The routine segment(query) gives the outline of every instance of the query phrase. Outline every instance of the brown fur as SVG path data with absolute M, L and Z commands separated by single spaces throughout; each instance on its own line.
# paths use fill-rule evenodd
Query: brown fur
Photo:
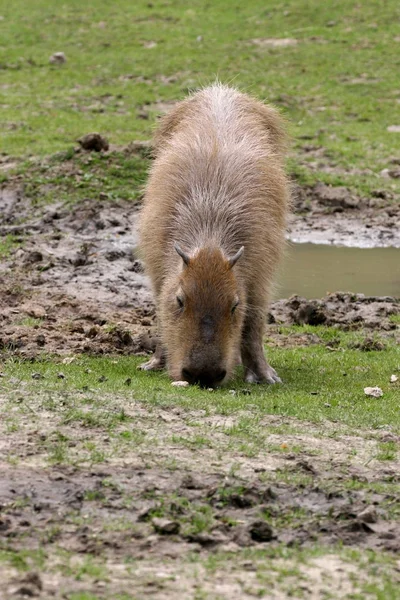
M 230 376 L 240 354 L 243 363 L 247 382 L 280 381 L 275 372 L 266 362 L 262 348 L 262 339 L 270 288 L 284 244 L 284 234 L 289 198 L 288 186 L 283 167 L 285 137 L 281 118 L 275 110 L 234 89 L 216 83 L 179 104 L 162 119 L 155 137 L 155 159 L 147 185 L 140 227 L 141 246 L 148 275 L 151 279 L 156 300 L 160 327 L 161 343 L 153 359 L 142 368 L 161 368 L 166 361 L 171 377 L 214 386 Z M 231 269 L 229 259 L 244 245 L 244 254 Z M 174 248 L 174 242 L 189 256 L 187 266 Z M 231 312 L 238 300 L 237 311 Z

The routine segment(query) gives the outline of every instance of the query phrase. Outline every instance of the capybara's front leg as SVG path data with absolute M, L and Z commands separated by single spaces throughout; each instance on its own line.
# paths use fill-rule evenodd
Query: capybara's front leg
M 242 334 L 241 351 L 242 361 L 245 371 L 245 381 L 249 383 L 267 383 L 272 384 L 277 383 L 281 383 L 281 380 L 274 369 L 268 364 L 265 358 L 263 348 L 264 318 L 251 312 L 246 317 Z
M 140 365 L 139 368 L 142 370 L 161 370 L 165 368 L 166 362 L 166 355 L 165 350 L 163 346 L 158 340 L 155 352 L 151 359 L 147 362 Z

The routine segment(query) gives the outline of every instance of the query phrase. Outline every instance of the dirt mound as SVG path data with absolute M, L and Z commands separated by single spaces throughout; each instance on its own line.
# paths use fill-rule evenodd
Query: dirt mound
M 336 244 L 359 247 L 385 247 L 389 246 L 400 247 L 400 204 L 396 199 L 395 195 L 385 190 L 376 190 L 372 198 L 360 197 L 344 186 L 334 187 L 320 183 L 310 186 L 294 186 L 293 190 L 295 215 L 289 227 L 289 239 L 295 242 L 307 242 Z
M 285 300 L 279 300 L 272 305 L 270 311 L 270 322 L 283 324 L 336 326 L 346 329 L 365 327 L 370 329 L 391 330 L 396 329 L 396 325 L 390 318 L 400 314 L 400 299 L 385 296 L 379 297 L 337 292 L 322 299 L 308 300 L 298 296 Z

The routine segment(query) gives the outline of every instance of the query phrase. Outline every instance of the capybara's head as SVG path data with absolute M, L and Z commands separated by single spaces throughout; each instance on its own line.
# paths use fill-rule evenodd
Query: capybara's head
M 169 279 L 161 296 L 160 314 L 163 342 L 166 348 L 169 373 L 174 380 L 185 380 L 192 384 L 197 383 L 203 387 L 216 387 L 228 379 L 238 357 L 246 298 L 239 278 L 235 277 L 234 266 L 243 253 L 243 247 L 233 256 L 227 258 L 218 247 L 203 247 L 191 256 L 187 254 L 176 244 L 175 249 L 182 259 L 179 274 Z

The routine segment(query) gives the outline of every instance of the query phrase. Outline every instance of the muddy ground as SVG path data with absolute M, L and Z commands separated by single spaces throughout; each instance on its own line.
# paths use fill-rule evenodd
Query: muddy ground
M 291 571 L 290 555 L 283 555 L 265 581 L 265 561 L 255 552 L 282 543 L 289 549 L 339 543 L 365 550 L 386 550 L 394 556 L 400 551 L 400 529 L 394 508 L 398 505 L 399 461 L 384 467 L 374 459 L 379 441 L 400 441 L 391 432 L 336 432 L 334 424 L 315 426 L 280 417 L 264 419 L 272 450 L 250 458 L 231 445 L 223 429 L 235 425 L 235 419 L 175 409 L 146 411 L 131 394 L 110 398 L 110 405 L 121 405 L 134 422 L 140 435 L 134 444 L 121 446 L 101 428 L 87 428 L 83 423 L 63 424 L 64 450 L 72 454 L 71 466 L 49 466 L 49 452 L 59 441 L 59 415 L 40 398 L 30 397 L 14 386 L 11 396 L 0 393 L 0 400 L 11 413 L 26 402 L 23 427 L 0 440 L 2 457 L 13 455 L 13 461 L 1 460 L 0 495 L 0 535 L 3 547 L 11 548 L 27 566 L 23 575 L 17 562 L 0 563 L 1 598 L 73 598 L 72 593 L 92 593 L 94 598 L 222 598 L 237 599 L 259 597 L 289 598 L 294 581 L 305 597 L 326 598 L 335 582 L 342 598 L 368 582 L 369 574 L 357 571 L 336 556 L 312 557 L 299 574 Z M 147 354 L 154 348 L 155 313 L 137 249 L 137 205 L 123 200 L 85 200 L 72 207 L 62 203 L 32 204 L 23 181 L 10 179 L 0 189 L 0 233 L 11 233 L 24 243 L 0 261 L 0 349 L 5 357 L 17 356 L 32 359 L 44 352 L 56 355 L 91 354 Z M 400 245 L 400 206 L 382 194 L 368 201 L 352 196 L 348 190 L 318 186 L 296 191 L 296 215 L 290 228 L 291 240 L 307 240 L 342 241 L 355 233 L 361 244 Z M 271 343 L 290 345 L 319 343 L 318 336 L 281 333 L 282 324 L 331 325 L 346 329 L 366 328 L 367 332 L 396 333 L 392 316 L 400 313 L 399 299 L 338 293 L 313 301 L 297 297 L 272 303 L 267 333 Z M 192 420 L 212 435 L 213 447 L 192 448 L 170 441 L 190 435 Z M 87 459 L 87 447 L 91 442 L 108 457 L 100 466 Z M 71 398 L 67 391 L 51 401 L 66 406 Z M 372 337 L 366 350 L 379 343 Z
M 137 224 L 139 203 L 98 198 L 83 200 L 71 207 L 68 203 L 39 204 L 30 198 L 27 177 L 17 176 L 8 180 L 0 190 L 0 233 L 12 235 L 23 244 L 0 262 L 0 347 L 11 349 L 21 355 L 32 357 L 39 352 L 68 353 L 147 352 L 154 347 L 153 335 L 155 318 L 151 295 L 138 254 Z M 294 240 L 337 241 L 350 236 L 362 245 L 400 245 L 400 206 L 386 193 L 368 200 L 357 198 L 344 188 L 332 188 L 319 184 L 311 188 L 294 188 L 294 214 L 288 235 Z M 326 324 L 347 328 L 394 329 L 390 316 L 399 312 L 398 300 L 391 298 L 374 298 L 348 294 L 334 294 L 323 300 L 313 301 L 298 298 L 272 303 L 270 314 L 271 335 L 283 324 Z M 67 173 L 72 183 L 81 173 L 74 160 L 52 164 L 53 177 Z M 125 152 L 136 152 L 138 147 L 134 145 Z M 109 151 L 110 162 L 116 153 Z
M 374 190 L 372 198 L 364 198 L 352 192 L 345 187 L 333 187 L 318 183 L 313 186 L 300 187 L 295 185 L 293 190 L 295 215 L 289 227 L 289 239 L 295 242 L 306 242 L 341 245 L 366 248 L 379 247 L 400 247 L 400 204 L 396 201 L 397 197 L 394 193 L 378 189 Z
M 246 415 L 245 410 L 232 418 L 177 408 L 148 410 L 130 394 L 106 398 L 112 411 L 123 405 L 126 415 L 134 420 L 135 441 L 124 442 L 119 434 L 109 434 L 99 426 L 75 422 L 60 427 L 60 414 L 41 397 L 22 400 L 18 389 L 8 399 L 10 409 L 22 402 L 25 408 L 19 411 L 20 430 L 3 437 L 0 450 L 4 456 L 12 454 L 13 464 L 3 462 L 0 483 L 0 533 L 3 548 L 12 549 L 14 559 L 9 566 L 0 562 L 0 591 L 3 598 L 75 598 L 72 593 L 91 593 L 96 598 L 213 598 L 240 599 L 259 597 L 277 598 L 298 597 L 327 598 L 333 583 L 342 597 L 369 582 L 371 574 L 336 556 L 336 544 L 365 551 L 384 551 L 395 558 L 400 551 L 399 500 L 399 464 L 397 460 L 383 466 L 376 458 L 377 443 L 400 440 L 388 431 L 370 433 L 339 430 L 335 424 L 313 425 L 288 418 L 269 416 L 262 421 L 268 445 L 255 456 L 248 456 L 231 439 L 228 431 Z M 292 554 L 318 546 L 332 547 L 332 553 L 303 560 L 298 574 Z M 189 446 L 195 420 L 197 435 L 210 435 L 211 445 Z M 49 457 L 60 451 L 59 443 L 70 464 L 49 466 Z M 74 401 L 69 394 L 52 394 L 51 402 L 65 406 Z M 88 449 L 92 448 L 108 457 L 99 464 L 88 458 Z M 272 554 L 279 544 L 286 549 L 279 560 Z M 265 563 L 270 552 L 271 562 Z

